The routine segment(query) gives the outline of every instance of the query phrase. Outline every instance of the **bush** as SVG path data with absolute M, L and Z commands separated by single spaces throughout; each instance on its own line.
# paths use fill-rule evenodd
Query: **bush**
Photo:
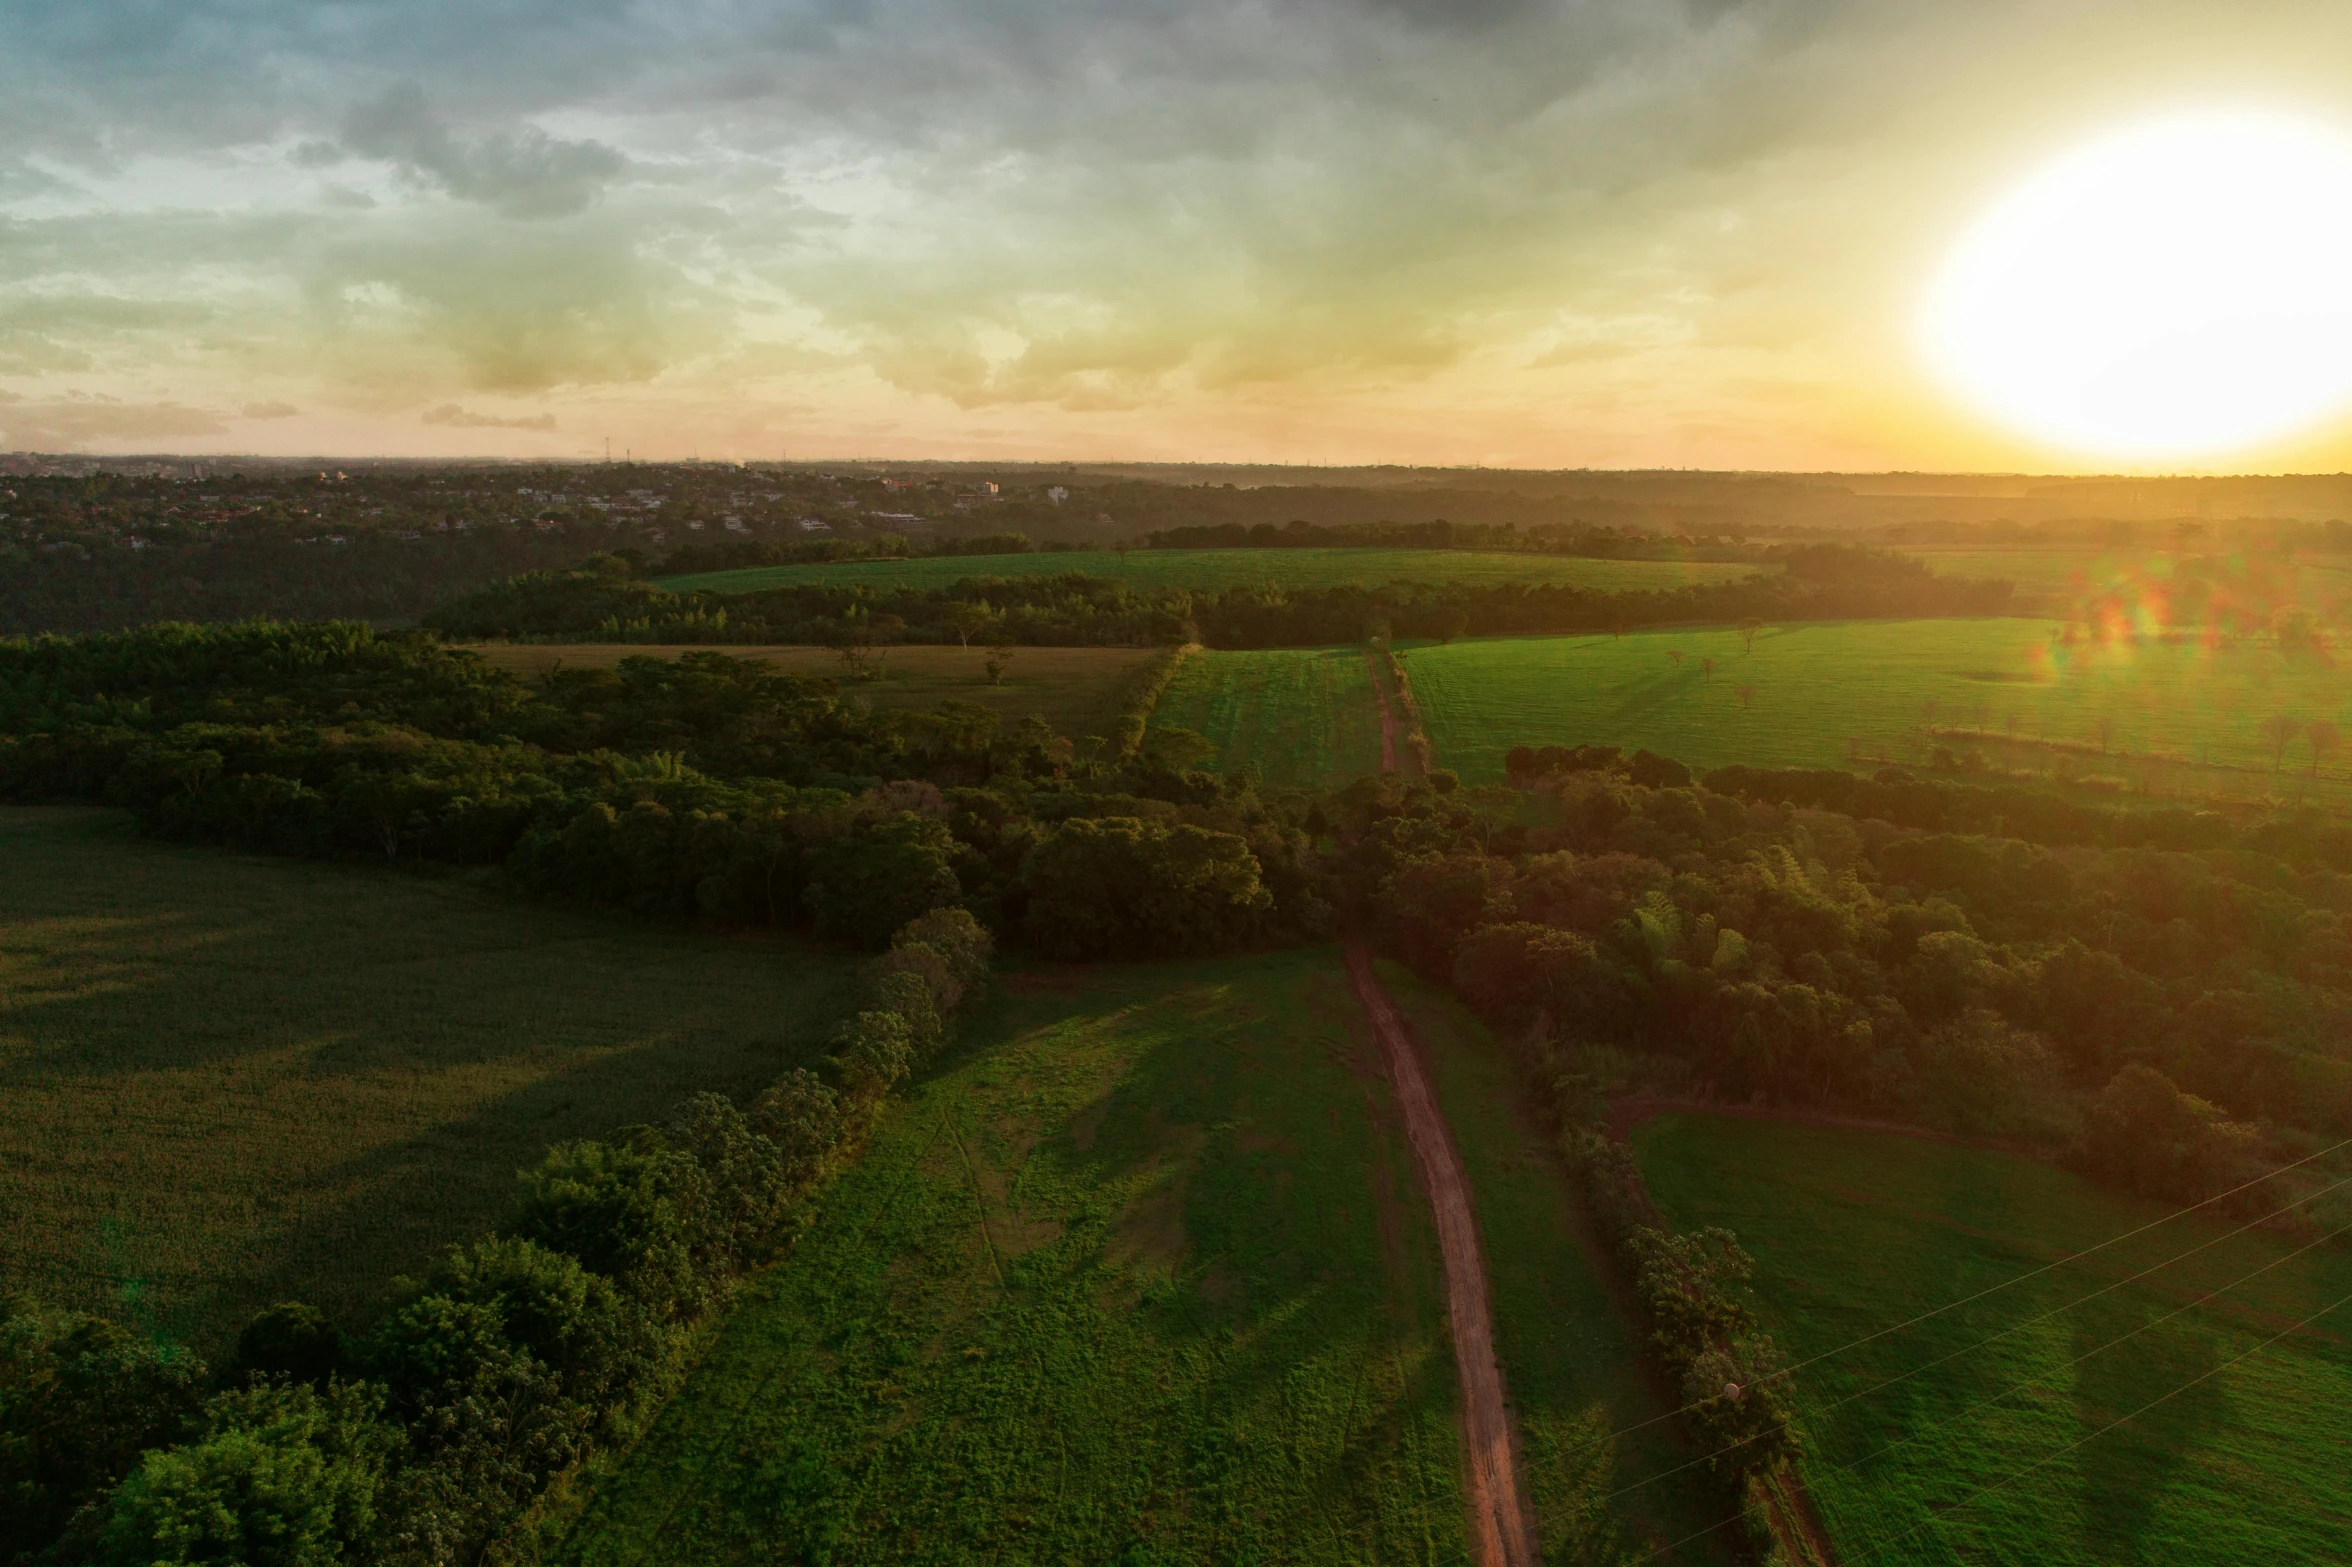
M 237 1381 L 256 1377 L 317 1385 L 325 1383 L 342 1368 L 344 1349 L 341 1334 L 316 1308 L 300 1302 L 284 1302 L 263 1310 L 240 1333 L 230 1374 Z

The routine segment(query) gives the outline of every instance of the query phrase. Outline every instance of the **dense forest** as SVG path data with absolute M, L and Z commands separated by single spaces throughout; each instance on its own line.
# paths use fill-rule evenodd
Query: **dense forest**
M 1844 545 L 1784 545 L 1761 552 L 1759 575 L 1739 581 L 1644 592 L 1609 592 L 1552 584 L 1481 585 L 1423 581 L 1313 588 L 1250 587 L 1213 592 L 1145 587 L 1080 571 L 1015 579 L 980 576 L 937 589 L 801 584 L 738 594 L 673 593 L 642 579 L 631 561 L 607 555 L 572 570 L 524 575 L 444 605 L 425 618 L 426 626 L 457 639 L 504 638 L 658 643 L 863 645 L 984 641 L 1063 646 L 1198 642 L 1212 647 L 1253 648 L 1342 644 L 1377 635 L 1436 638 L 1624 629 L 1681 623 L 1998 614 L 2010 603 L 2009 583 L 1945 578 L 1912 559 Z

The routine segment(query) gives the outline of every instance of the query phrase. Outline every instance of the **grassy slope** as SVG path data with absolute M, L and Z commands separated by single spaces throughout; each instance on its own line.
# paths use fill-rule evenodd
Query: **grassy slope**
M 1269 786 L 1286 787 L 1332 786 L 1380 769 L 1379 713 L 1365 651 L 1362 647 L 1298 650 L 1201 652 L 1188 659 L 1154 713 L 1154 726 L 1189 728 L 1206 736 L 1219 747 L 1202 765 L 1216 771 L 1256 764 Z
M 1603 590 L 1656 589 L 1746 577 L 1757 568 L 1736 562 L 1617 561 L 1499 552 L 1361 549 L 1232 549 L 1061 552 L 762 567 L 658 579 L 659 585 L 678 591 L 744 592 L 808 582 L 930 588 L 984 575 L 1015 577 L 1075 572 L 1118 578 L 1145 587 L 1179 586 L 1211 590 L 1266 584 L 1307 587 L 1406 580 L 1427 581 L 1568 583 Z
M 1183 965 L 1017 974 L 953 1060 L 896 1104 L 793 1258 L 764 1275 L 644 1441 L 601 1485 L 559 1559 L 583 1564 L 825 1558 L 851 1562 L 1460 1561 L 1463 1552 L 1453 1387 L 1439 1264 L 1407 1148 L 1329 950 Z
M 2112 720 L 2111 744 L 2119 750 L 2163 752 L 2258 769 L 2234 781 L 2249 791 L 2269 787 L 2271 754 L 2259 723 L 2282 712 L 2352 723 L 2352 683 L 2323 662 L 2250 645 L 2226 652 L 2192 646 L 2058 647 L 2047 621 L 1993 619 L 1820 623 L 1768 628 L 1748 655 L 1732 630 L 1657 631 L 1623 636 L 1493 639 L 1414 648 L 1404 658 L 1439 761 L 1475 783 L 1501 779 L 1504 754 L 1513 744 L 1601 742 L 1648 747 L 1701 768 L 1730 764 L 1833 766 L 1847 760 L 1849 736 L 1907 759 L 1920 749 L 1904 739 L 1932 716 L 1935 724 L 2001 728 L 2014 713 L 2022 737 L 2096 745 L 2101 718 Z M 2298 745 L 2283 784 L 2292 790 L 2303 757 Z M 1743 711 L 1736 688 L 1755 686 L 1753 706 Z M 1717 661 L 1712 676 L 1698 666 L 1709 655 Z M 2322 777 L 2345 770 L 2340 756 Z
M 2341 1562 L 2352 1521 L 2352 1306 L 2065 1456 L 2060 1449 L 2352 1292 L 2352 1256 L 2319 1250 L 2103 1353 L 2091 1352 L 2294 1249 L 2268 1237 L 2243 1236 L 1834 1412 L 1827 1404 L 1968 1347 L 2225 1233 L 2233 1226 L 2189 1218 L 1804 1371 L 1796 1385 L 1812 1450 L 1807 1479 L 1848 1562 L 2063 1564 L 2160 1560 L 2180 1567 Z M 1800 1361 L 2161 1218 L 2166 1209 L 2105 1193 L 2070 1175 L 2015 1156 L 1886 1135 L 1694 1116 L 1661 1118 L 1635 1128 L 1634 1141 L 1655 1198 L 1677 1225 L 1730 1225 L 1759 1262 L 1757 1286 L 1768 1324 Z M 1955 1511 L 1970 1492 L 2015 1477 L 2008 1488 Z M 1913 1433 L 1917 1439 L 1880 1458 L 1871 1454 Z
M 656 1117 L 697 1088 L 741 1089 L 772 1077 L 839 1008 L 847 960 L 773 940 L 725 940 L 524 905 L 448 878 L 266 859 L 146 843 L 110 812 L 0 809 L 0 1212 L 6 1215 L 0 1282 L 216 1346 L 256 1306 L 293 1295 L 350 1310 L 444 1244 L 481 1231 L 510 1198 L 514 1173 L 552 1141 Z
M 977 702 L 999 711 L 1010 723 L 1039 712 L 1063 733 L 1075 736 L 1114 734 L 1120 688 L 1137 666 L 1157 654 L 1155 649 L 1107 648 L 1015 648 L 1000 683 L 991 686 L 984 673 L 985 650 L 923 645 L 891 648 L 883 656 L 883 679 L 843 686 L 845 691 L 876 706 L 928 710 L 948 701 Z M 611 667 L 631 655 L 673 658 L 685 651 L 712 651 L 769 662 L 792 672 L 840 678 L 844 667 L 838 653 L 820 647 L 720 646 L 704 648 L 614 644 L 490 644 L 473 649 L 496 666 L 532 676 L 557 667 Z
M 1603 1279 L 1601 1254 L 1557 1157 L 1538 1129 L 1523 1118 L 1514 1065 L 1488 1031 L 1451 999 L 1394 964 L 1383 964 L 1383 978 L 1420 1042 L 1475 1193 L 1488 1268 L 1496 1342 L 1519 1430 L 1526 1489 L 1546 1558 L 1558 1564 L 1603 1559 L 1598 1547 L 1613 1528 L 1618 1544 L 1648 1552 L 1698 1534 L 1720 1518 L 1713 1496 L 1684 1476 L 1641 1487 L 1609 1506 L 1601 1501 L 1609 1492 L 1682 1464 L 1692 1455 L 1670 1426 L 1659 1425 L 1608 1443 L 1607 1433 L 1648 1420 L 1669 1408 L 1642 1373 L 1630 1330 Z M 1684 1564 L 1726 1560 L 1736 1528 L 1686 1547 L 1664 1560 Z
M 2042 593 L 2056 592 L 2061 606 L 2084 593 L 2170 579 L 2175 559 L 2170 552 L 2148 549 L 2103 549 L 2084 547 L 1969 548 L 1934 546 L 1906 546 L 1900 552 L 1917 556 L 1939 571 L 1953 576 L 2008 579 L 2023 589 Z M 2352 571 L 2339 561 L 2320 559 L 2300 562 L 2296 572 L 2307 595 L 2331 596 L 2342 591 Z

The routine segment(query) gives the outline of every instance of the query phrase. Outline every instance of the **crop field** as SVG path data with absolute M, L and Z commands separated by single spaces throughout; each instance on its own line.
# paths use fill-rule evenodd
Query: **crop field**
M 1332 548 L 1090 551 L 952 557 L 759 567 L 657 579 L 658 585 L 676 591 L 744 592 L 803 583 L 930 589 L 981 576 L 1019 577 L 1077 572 L 1123 580 L 1142 588 L 1181 587 L 1210 590 L 1267 585 L 1302 588 L 1355 584 L 1379 585 L 1398 580 L 1491 584 L 1521 582 L 1557 583 L 1608 591 L 1668 588 L 1748 577 L 1758 569 L 1747 562 L 1608 560 L 1510 552 Z
M 743 1090 L 774 1077 L 843 1006 L 850 961 L 775 939 L 728 939 L 524 905 L 453 878 L 253 857 L 145 842 L 114 812 L 9 808 L 0 814 L 0 1215 L 0 1290 L 21 1289 L 216 1349 L 256 1307 L 292 1296 L 349 1314 L 445 1244 L 482 1231 L 510 1200 L 515 1173 L 552 1142 L 659 1117 L 694 1090 Z
M 2311 755 L 2301 739 L 2291 740 L 2277 772 L 2266 718 L 2328 719 L 2352 729 L 2352 677 L 2317 655 L 2287 655 L 2251 642 L 2232 649 L 2153 642 L 2059 645 L 2051 621 L 1987 619 L 1802 623 L 1765 629 L 1749 654 L 1728 628 L 1485 640 L 1413 648 L 1403 656 L 1438 762 L 1478 784 L 1503 778 L 1505 753 L 1516 743 L 1611 743 L 1651 749 L 1693 765 L 1836 766 L 1858 757 L 1920 762 L 1937 742 L 1922 731 L 1931 726 L 1991 730 L 2005 765 L 2021 765 L 2062 746 L 2077 773 L 2121 777 L 2162 792 L 2292 795 L 2309 784 Z M 2328 791 L 2343 789 L 2350 750 L 2329 757 L 2316 776 Z
M 1650 1420 L 1667 1409 L 1643 1374 L 1632 1334 L 1603 1280 L 1600 1242 L 1588 1229 L 1566 1173 L 1541 1131 L 1522 1115 L 1517 1068 L 1487 1030 L 1451 999 L 1394 964 L 1382 964 L 1382 978 L 1420 1044 L 1474 1191 L 1487 1264 L 1497 1347 L 1517 1424 L 1526 1491 L 1545 1560 L 1559 1563 L 1612 1561 L 1611 1545 L 1641 1555 L 1701 1535 L 1662 1560 L 1681 1566 L 1733 1560 L 1734 1530 L 1702 1535 L 1721 1513 L 1688 1473 L 1645 1486 L 1637 1483 L 1683 1464 L 1696 1454 L 1664 1423 L 1609 1441 L 1609 1433 Z M 1608 1493 L 1637 1485 L 1612 1504 Z
M 833 1563 L 1096 1562 L 1461 1562 L 1464 1550 L 1452 1365 L 1439 1257 L 1410 1153 L 1335 952 L 1328 950 L 1176 965 L 1014 972 L 948 1064 L 896 1102 L 794 1256 L 759 1278 L 647 1436 L 594 1489 L 556 1560 L 582 1564 L 822 1559 Z
M 2157 1560 L 2192 1567 L 2341 1563 L 2352 1521 L 2352 1303 L 2271 1342 L 2352 1292 L 2352 1260 L 2339 1241 L 2294 1255 L 2299 1244 L 2198 1217 L 2179 1219 L 2086 1257 L 2088 1249 L 2164 1217 L 2165 1208 L 2107 1194 L 2064 1172 L 2012 1155 L 1890 1135 L 1703 1116 L 1668 1116 L 1636 1126 L 1631 1134 L 1655 1199 L 1678 1226 L 1730 1225 L 1756 1259 L 1760 1312 L 1793 1361 L 1826 1356 L 1795 1379 L 1808 1484 L 1844 1560 L 1886 1564 L 1996 1563 L 2032 1567 Z M 1855 1339 L 2012 1280 L 2021 1281 L 1912 1328 L 1848 1349 Z
M 1324 649 L 1198 652 L 1186 660 L 1152 716 L 1154 728 L 1188 728 L 1208 738 L 1216 748 L 1200 766 L 1216 772 L 1256 765 L 1268 786 L 1309 787 L 1340 784 L 1380 768 L 1380 720 L 1369 662 L 1361 646 Z
M 1118 701 L 1125 679 L 1158 650 L 1118 648 L 1016 648 L 996 685 L 987 680 L 982 649 L 923 645 L 888 648 L 881 656 L 881 679 L 843 684 L 844 693 L 880 707 L 928 710 L 953 700 L 990 706 L 1012 723 L 1033 713 L 1044 715 L 1060 733 L 1075 736 L 1115 734 Z M 764 661 L 795 673 L 842 677 L 845 665 L 834 650 L 804 646 L 636 646 L 620 644 L 485 644 L 471 649 L 499 667 L 534 676 L 559 666 L 609 668 L 630 655 L 673 658 L 686 651 L 714 651 Z
M 1919 557 L 1940 572 L 1959 577 L 2006 579 L 2059 605 L 2082 594 L 2171 578 L 2176 558 L 2172 551 L 2149 549 L 2106 549 L 2064 546 L 1985 549 L 1902 546 L 1899 552 Z M 2336 559 L 2299 562 L 2292 570 L 2300 585 L 2312 596 L 2333 597 L 2352 587 L 2352 570 Z

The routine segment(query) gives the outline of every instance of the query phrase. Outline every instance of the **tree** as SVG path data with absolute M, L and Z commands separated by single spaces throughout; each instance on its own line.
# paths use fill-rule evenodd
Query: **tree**
M 381 1422 L 382 1392 L 369 1384 L 333 1384 L 323 1393 L 304 1385 L 263 1384 L 216 1398 L 208 1408 L 206 1434 L 190 1446 L 151 1452 L 115 1493 L 104 1528 L 99 1559 L 110 1567 L 170 1567 L 200 1563 L 259 1567 L 325 1567 L 364 1543 L 376 1518 L 377 1496 L 397 1434 Z
M 958 635 L 960 645 L 968 649 L 972 635 L 988 627 L 996 617 L 992 607 L 981 601 L 958 600 L 949 606 L 943 617 L 948 626 Z
M 1758 689 L 1753 683 L 1743 683 L 1735 687 L 1735 696 L 1744 710 L 1751 708 L 1754 699 L 1758 693 Z
M 231 1376 L 245 1378 L 262 1377 L 316 1385 L 324 1383 L 341 1368 L 344 1347 L 339 1333 L 316 1308 L 300 1302 L 283 1302 L 261 1311 L 239 1335 Z
M 1679 649 L 1669 649 L 1665 655 L 1674 669 L 1679 670 L 1685 659 L 1685 653 Z
M 2303 721 L 2288 715 L 2275 715 L 2261 721 L 2260 731 L 2270 743 L 2274 757 L 2274 773 L 2283 767 L 2284 753 L 2291 743 L 2303 730 Z
M 1706 656 L 1701 659 L 1700 666 L 1702 675 L 1711 676 L 1715 668 L 1715 661 L 1712 656 Z
M 1740 619 L 1734 627 L 1742 639 L 1744 651 L 1752 653 L 1754 639 L 1764 628 L 1764 622 L 1756 617 L 1751 616 Z
M 956 902 L 964 892 L 951 865 L 958 848 L 946 824 L 925 816 L 903 813 L 823 844 L 810 855 L 804 899 L 823 933 L 847 938 L 873 949 L 881 948 L 900 927 L 930 911 Z
M 95 1317 L 44 1309 L 27 1300 L 0 1297 L 0 1561 L 28 1560 L 48 1543 L 81 1505 L 101 1493 L 136 1462 L 142 1451 L 178 1440 L 197 1416 L 205 1378 L 205 1366 L 191 1355 L 135 1338 L 120 1326 Z
M 2304 725 L 2304 739 L 2311 752 L 2311 774 L 2315 779 L 2320 765 L 2340 749 L 2342 741 L 2341 731 L 2336 723 L 2327 719 L 2315 719 Z
M 1226 950 L 1244 939 L 1273 900 L 1261 880 L 1260 867 L 1243 837 L 1190 825 L 1172 827 L 1131 817 L 1069 819 L 1031 852 L 1022 875 L 1030 897 L 1025 932 L 1043 953 L 1066 960 L 1182 955 Z
M 1447 606 L 1436 613 L 1431 626 L 1441 644 L 1448 644 L 1465 633 L 1468 623 L 1468 617 L 1462 609 L 1456 606 Z
M 702 1303 L 702 1289 L 693 1267 L 690 1217 L 702 1204 L 700 1173 L 690 1158 L 664 1148 L 650 1133 L 641 1143 L 569 1142 L 552 1147 L 540 1165 L 521 1176 L 522 1197 L 510 1230 L 513 1235 L 575 1258 L 586 1270 L 605 1276 L 660 1318 L 694 1315 Z
M 1000 685 L 1003 675 L 1014 656 L 1014 649 L 1005 645 L 997 645 L 989 648 L 984 659 L 983 667 L 989 682 L 992 686 Z

